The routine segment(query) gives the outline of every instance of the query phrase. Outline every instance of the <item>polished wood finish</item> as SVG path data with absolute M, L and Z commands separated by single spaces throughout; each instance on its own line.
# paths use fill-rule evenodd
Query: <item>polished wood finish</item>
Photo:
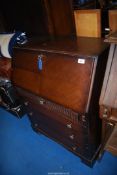
M 50 30 L 50 34 L 56 36 L 68 36 L 66 35 L 70 36 L 70 35 L 75 33 L 75 29 L 73 15 L 72 4 L 72 0 L 68 0 L 66 4 L 66 0 L 58 0 L 60 1 L 52 0 L 44 0 L 45 7 L 48 21 L 48 26 Z
M 107 48 L 108 44 L 106 42 L 105 45 L 103 39 L 98 38 L 86 37 L 61 37 L 52 39 L 50 38 L 45 38 L 37 37 L 33 39 L 29 39 L 27 43 L 26 44 L 19 47 L 15 47 L 15 52 L 16 50 L 27 51 L 28 49 L 28 53 L 30 51 L 35 51 L 33 52 L 38 54 L 37 55 L 41 52 L 42 54 L 45 50 L 45 52 L 53 53 L 57 53 L 65 55 L 77 56 L 89 57 L 95 57 L 101 53 Z
M 42 41 L 34 40 L 30 41 L 22 47 L 17 47 L 14 49 L 13 62 L 13 69 L 12 80 L 18 91 L 21 97 L 28 101 L 27 108 L 29 116 L 33 129 L 46 135 L 60 143 L 75 154 L 80 156 L 88 165 L 92 165 L 95 159 L 100 147 L 100 137 L 101 121 L 98 116 L 99 108 L 98 102 L 102 84 L 103 77 L 107 59 L 108 44 L 103 42 L 103 40 L 95 38 L 85 38 L 80 37 L 76 38 L 60 38 L 53 40 L 48 40 Z M 41 67 L 39 67 L 39 61 L 41 61 Z
M 95 40 L 84 38 L 78 38 L 78 42 L 76 39 L 69 40 L 67 38 L 66 43 L 63 39 L 58 41 L 45 42 L 41 44 L 37 48 L 31 43 L 21 50 L 19 49 L 15 49 L 14 56 L 13 64 L 14 68 L 13 80 L 15 84 L 39 95 L 43 97 L 65 106 L 74 110 L 81 113 L 88 112 L 89 108 L 89 102 L 91 97 L 92 91 L 91 93 L 94 79 L 94 74 L 99 74 L 97 68 L 97 71 L 95 67 L 99 65 L 100 69 L 103 61 L 99 60 L 97 65 L 98 57 L 93 53 L 99 54 L 100 51 L 104 49 L 105 46 L 99 47 L 102 40 L 94 39 Z M 43 63 L 43 69 L 39 72 L 37 63 L 40 55 Z M 72 48 L 68 44 L 67 41 L 72 45 L 76 43 L 80 43 L 76 46 Z M 78 63 L 79 59 L 84 60 L 84 64 Z M 94 46 L 93 49 L 88 47 L 89 43 Z M 63 43 L 63 52 L 60 48 L 60 52 L 58 47 L 62 47 Z M 98 50 L 93 51 L 94 48 Z M 21 57 L 24 61 L 21 61 Z M 83 53 L 82 49 L 84 51 L 84 55 Z M 100 83 L 98 85 L 100 88 Z M 71 48 L 71 50 L 71 51 L 68 49 Z M 64 47 L 68 46 L 67 48 Z M 84 46 L 83 44 L 84 41 Z M 28 49 L 28 54 L 27 52 Z M 98 95 L 98 90 L 97 93 Z
M 26 101 L 26 105 L 29 117 L 30 120 L 33 128 L 36 132 L 40 132 L 55 140 L 56 141 L 66 147 L 66 148 L 82 158 L 82 160 L 90 166 L 94 163 L 94 159 L 96 156 L 96 151 L 98 151 L 97 147 L 99 136 L 95 139 L 94 138 L 94 132 L 90 134 L 89 133 L 89 123 L 88 125 L 89 120 L 88 116 L 82 116 L 69 109 L 65 108 L 62 106 L 58 106 L 58 104 L 52 103 L 52 102 L 42 98 L 24 90 L 21 88 L 17 88 L 18 92 L 21 96 L 21 98 L 24 98 L 28 103 Z M 98 120 L 98 127 L 99 125 L 100 124 Z M 63 110 L 60 108 L 64 108 Z M 90 127 L 90 131 L 91 133 L 91 129 Z
M 5 78 L 6 78 L 10 79 L 11 75 L 11 59 L 3 57 L 0 57 L 0 77 Z
M 76 31 L 76 35 L 78 36 L 93 37 L 101 37 L 101 12 L 98 8 L 98 10 L 94 10 L 94 9 L 92 10 L 75 10 L 74 13 L 75 21 Z
M 116 31 L 117 31 L 117 10 L 116 9 L 114 10 L 109 10 L 109 26 L 111 33 L 112 33 Z
M 32 57 L 32 55 L 28 56 L 29 52 L 25 58 L 25 53 L 19 54 L 17 58 L 17 55 L 19 52 L 14 56 L 18 59 L 17 60 L 14 65 L 20 68 L 16 68 L 14 76 L 15 82 L 15 84 L 17 80 L 17 85 L 21 85 L 22 86 L 28 90 L 32 90 L 32 91 L 41 96 L 72 109 L 75 111 L 83 112 L 86 111 L 87 106 L 88 96 L 90 88 L 91 81 L 90 77 L 92 72 L 93 66 L 94 66 L 92 61 L 91 58 L 86 58 L 85 64 L 83 65 L 76 63 L 78 62 L 78 58 L 70 56 L 64 56 L 60 54 L 56 54 L 52 53 L 52 54 L 43 52 L 44 57 L 43 64 L 43 70 L 39 73 L 37 66 L 37 62 L 38 54 L 34 57 Z M 21 58 L 25 59 L 26 63 L 28 59 L 28 66 L 24 65 L 18 64 L 18 62 L 22 62 L 20 60 Z M 22 70 L 21 68 L 25 69 L 24 68 L 24 66 L 25 66 L 28 71 L 30 71 L 29 74 L 26 70 Z M 27 84 L 26 78 L 27 79 L 28 79 L 30 84 Z M 37 72 L 38 72 L 38 74 L 32 72 L 33 70 Z M 35 60 L 34 61 L 31 59 L 35 58 Z M 33 90 L 34 86 L 35 90 Z M 36 81 L 37 78 L 37 83 Z

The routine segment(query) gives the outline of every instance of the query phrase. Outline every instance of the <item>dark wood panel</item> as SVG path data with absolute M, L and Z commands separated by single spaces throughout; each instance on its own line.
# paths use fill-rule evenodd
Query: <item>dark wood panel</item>
M 73 14 L 72 4 L 72 0 L 67 0 L 67 3 L 66 0 L 58 0 L 60 1 L 52 0 L 45 0 L 46 5 L 47 5 L 49 10 L 48 13 L 49 16 L 51 20 L 51 22 L 53 25 L 53 32 L 55 36 L 65 36 L 75 34 L 75 30 Z
M 16 72 L 12 74 L 12 78 L 13 84 L 23 88 L 30 91 L 36 93 L 34 94 L 39 94 L 39 89 L 37 81 L 39 81 L 40 78 L 38 74 L 32 72 L 24 71 L 26 70 L 15 68 L 17 69 L 13 69 L 13 72 Z
M 90 58 L 84 59 L 84 64 L 82 64 L 78 63 L 78 58 L 72 58 L 68 56 L 65 56 L 57 54 L 48 54 L 50 53 L 46 54 L 46 58 L 43 64 L 43 69 L 40 74 L 41 78 L 40 85 L 41 83 L 40 90 L 40 96 L 44 97 L 50 100 L 60 104 L 66 107 L 78 112 L 83 113 L 86 111 L 87 103 L 89 95 L 90 86 L 91 82 L 91 76 L 93 69 L 94 60 Z
M 26 70 L 32 72 L 39 73 L 38 64 L 38 57 L 42 54 L 39 52 L 34 52 L 30 51 L 26 52 L 25 51 L 15 50 L 13 57 L 14 58 L 13 61 L 12 66 L 16 68 L 20 68 L 25 70 L 26 72 Z
M 31 120 L 33 124 L 34 122 L 35 128 L 37 123 L 38 127 L 38 128 L 42 129 L 41 126 L 42 124 L 44 127 L 45 128 L 49 128 L 47 129 L 53 130 L 53 131 L 56 135 L 60 135 L 61 137 L 65 137 L 66 139 L 67 140 L 72 143 L 80 145 L 83 145 L 84 141 L 84 135 L 82 133 L 82 128 L 79 128 L 79 133 L 78 131 L 76 132 L 72 129 L 71 129 L 57 121 L 51 118 L 46 116 L 43 114 L 39 113 L 39 111 L 38 110 L 34 110 L 34 109 L 33 107 L 32 111 L 30 107 L 29 116 L 30 120 Z
M 28 75 L 25 79 L 24 83 L 26 84 L 22 86 L 30 90 L 32 85 L 34 87 L 33 83 L 30 84 L 25 82 L 27 81 L 31 81 L 30 77 L 31 78 L 26 71 L 32 71 L 30 72 L 29 73 L 30 75 L 34 74 L 32 73 L 31 72 L 35 72 L 39 73 L 35 76 L 35 79 L 37 75 L 37 81 L 32 80 L 36 86 L 36 82 L 38 87 L 39 95 L 45 98 L 55 102 L 73 110 L 81 113 L 85 113 L 86 111 L 88 102 L 90 87 L 92 79 L 92 75 L 94 63 L 95 60 L 91 58 L 79 57 L 67 56 L 60 54 L 49 53 L 45 52 L 41 52 L 42 56 L 41 55 L 42 67 L 42 71 L 38 71 L 38 53 L 40 57 L 40 51 L 39 53 L 29 52 L 21 52 L 16 50 L 14 56 L 14 60 L 15 58 L 13 65 L 14 67 L 18 67 L 24 69 L 24 73 Z M 20 76 L 22 77 L 20 81 L 20 82 L 15 83 L 16 85 L 20 85 L 23 80 L 24 77 Z M 78 63 L 79 59 L 83 60 L 83 64 Z M 37 93 L 37 86 L 36 88 L 35 86 L 36 92 L 33 87 L 34 93 Z M 15 81 L 19 81 L 18 78 L 14 78 L 18 80 Z M 25 61 L 21 61 L 22 58 Z M 27 87 L 25 86 L 27 84 Z M 16 77 L 16 72 L 15 75 Z
M 10 79 L 11 77 L 11 70 L 12 72 L 11 67 L 11 59 L 3 57 L 1 57 L 0 60 L 0 76 L 3 77 Z
M 53 119 L 49 119 L 46 114 L 46 116 L 45 116 L 42 114 L 34 110 L 36 109 L 32 108 L 33 111 L 29 113 L 29 117 L 31 121 L 33 129 L 37 132 L 41 133 L 53 139 L 59 143 L 60 143 L 77 155 L 79 155 L 82 159 L 86 161 L 85 163 L 89 163 L 90 166 L 94 160 L 97 153 L 95 152 L 97 148 L 97 147 L 91 140 L 89 136 L 89 135 L 84 134 L 84 131 L 82 127 L 80 132 L 75 132 L 74 130 L 70 131 L 69 132 L 67 127 L 67 129 L 61 124 Z
M 28 92 L 27 91 L 17 87 L 17 90 L 21 97 L 22 98 L 24 98 L 26 102 L 26 105 L 28 102 L 27 111 L 30 111 L 30 107 L 31 108 L 33 112 L 33 108 L 39 112 L 39 111 L 45 115 L 47 115 L 51 120 L 51 118 L 55 120 L 57 121 L 55 122 L 59 122 L 64 125 L 64 126 L 77 131 L 82 127 L 82 121 L 80 119 L 81 116 L 73 111 L 67 111 L 67 108 L 60 106 L 57 104 L 42 98 L 38 96 Z M 87 122 L 87 120 L 85 120 L 85 116 L 83 117 L 84 121 Z M 71 116 L 70 117 L 68 112 L 70 112 Z M 56 106 L 53 109 L 53 107 L 55 104 Z M 62 109 L 60 108 L 62 107 Z
M 23 50 L 30 51 L 28 50 L 33 50 L 34 52 L 38 51 L 39 52 L 43 52 L 43 51 L 51 53 L 58 53 L 65 54 L 73 56 L 73 55 L 81 57 L 96 57 L 106 49 L 109 45 L 110 44 L 104 43 L 104 40 L 99 38 L 81 37 L 58 37 L 53 39 L 49 38 L 37 37 L 36 38 L 32 38 L 24 45 L 16 48 Z

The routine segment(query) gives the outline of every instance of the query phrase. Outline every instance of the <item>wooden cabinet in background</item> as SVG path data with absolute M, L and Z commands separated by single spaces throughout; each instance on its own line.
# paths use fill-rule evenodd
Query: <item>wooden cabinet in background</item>
M 116 32 L 111 35 L 110 35 L 108 39 L 104 40 L 111 43 L 110 47 L 110 51 L 109 53 L 107 66 L 104 79 L 103 85 L 100 98 L 100 116 L 104 119 L 111 120 L 109 121 L 117 122 L 117 79 L 116 75 L 117 71 L 117 32 Z
M 105 75 L 103 84 L 101 92 L 100 101 L 100 116 L 105 124 L 103 125 L 102 130 L 102 142 L 105 148 L 103 148 L 111 151 L 109 152 L 115 153 L 116 156 L 117 154 L 117 32 L 116 32 L 112 34 L 104 41 L 111 43 L 110 44 L 110 48 L 107 65 Z M 110 127 L 107 126 L 111 125 L 110 126 Z M 106 144 L 106 148 L 105 146 Z
M 43 0 L 31 0 L 27 2 L 28 1 L 21 0 L 15 1 L 15 2 L 12 0 L 7 2 L 7 7 L 6 5 L 6 1 L 2 1 L 1 4 L 1 12 L 6 22 L 6 26 L 7 26 L 6 30 L 9 31 L 13 31 L 15 30 L 22 31 L 26 32 L 28 36 L 66 36 L 73 35 L 75 32 L 73 15 L 72 8 L 72 1 L 70 0 Z
M 75 22 L 76 30 L 76 34 L 77 36 L 92 37 L 101 37 L 101 10 L 99 9 L 91 9 L 89 10 L 75 10 L 74 12 Z

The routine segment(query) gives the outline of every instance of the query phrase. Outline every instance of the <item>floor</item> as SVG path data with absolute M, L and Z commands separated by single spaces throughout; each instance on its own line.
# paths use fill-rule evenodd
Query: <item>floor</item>
M 11 114 L 7 112 L 0 108 L 0 175 L 117 175 L 117 157 L 112 156 L 109 152 L 105 152 L 101 160 L 96 162 L 93 168 L 90 168 L 81 162 L 79 158 L 68 151 L 60 145 L 51 140 L 43 135 L 40 135 L 34 132 L 30 126 L 30 122 L 26 114 L 22 119 L 18 119 Z

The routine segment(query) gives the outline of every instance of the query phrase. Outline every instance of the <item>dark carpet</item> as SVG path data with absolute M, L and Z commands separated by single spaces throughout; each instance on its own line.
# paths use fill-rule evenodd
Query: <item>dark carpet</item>
M 101 160 L 96 162 L 93 168 L 90 168 L 81 162 L 79 158 L 68 151 L 60 145 L 48 138 L 43 135 L 40 135 L 34 132 L 31 127 L 27 115 L 25 115 L 22 119 L 18 119 L 11 114 L 7 112 L 0 108 L 0 175 L 117 175 L 117 157 L 112 156 L 109 152 L 105 152 Z

